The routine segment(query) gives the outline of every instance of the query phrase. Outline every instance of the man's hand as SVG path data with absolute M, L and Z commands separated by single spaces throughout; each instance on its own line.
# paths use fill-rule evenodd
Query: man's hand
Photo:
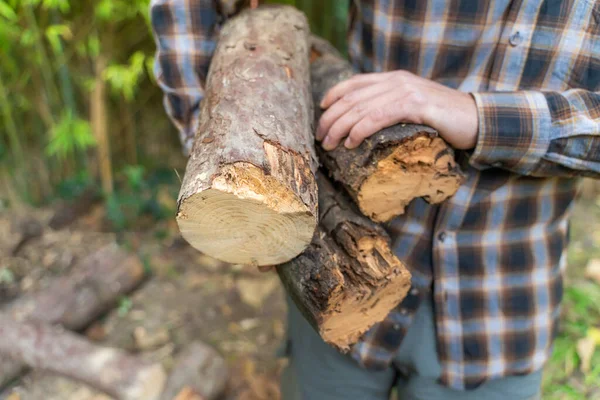
M 344 145 L 348 148 L 356 148 L 363 140 L 384 128 L 400 123 L 411 123 L 427 125 L 437 130 L 450 145 L 458 149 L 470 149 L 476 146 L 478 128 L 478 116 L 475 102 L 470 94 L 446 87 L 433 81 L 419 77 L 409 72 L 400 70 L 394 72 L 361 74 L 338 84 L 329 90 L 320 104 L 321 108 L 327 109 L 321 117 L 316 135 L 317 140 L 322 140 L 322 145 L 325 150 L 331 150 L 337 147 L 342 139 L 346 138 Z

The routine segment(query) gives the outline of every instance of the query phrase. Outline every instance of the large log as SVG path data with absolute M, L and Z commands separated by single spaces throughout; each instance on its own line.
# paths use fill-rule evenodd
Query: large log
M 357 149 L 349 150 L 342 145 L 332 151 L 319 151 L 320 160 L 335 180 L 342 183 L 358 205 L 363 214 L 378 222 L 385 222 L 403 213 L 406 206 L 413 198 L 422 197 L 431 203 L 438 203 L 453 195 L 464 179 L 459 167 L 455 161 L 453 149 L 430 127 L 410 124 L 399 124 L 382 130 L 364 141 Z M 352 67 L 330 44 L 313 36 L 311 58 L 311 78 L 314 103 L 319 104 L 327 91 L 341 81 L 351 78 L 355 74 Z M 323 110 L 317 106 L 315 115 L 317 122 Z
M 317 177 L 319 196 L 320 224 L 309 248 L 292 261 L 276 268 L 286 289 L 302 313 L 325 341 L 344 351 L 357 341 L 363 333 L 376 323 L 381 321 L 405 297 L 410 285 L 410 273 L 403 264 L 392 252 L 390 238 L 383 228 L 362 215 L 342 191 L 335 190 L 325 176 L 319 173 Z
M 144 278 L 144 269 L 138 257 L 122 250 L 115 244 L 104 247 L 78 264 L 69 275 L 59 278 L 48 287 L 35 294 L 27 295 L 14 301 L 4 311 L 13 318 L 22 320 L 41 321 L 52 324 L 59 324 L 70 330 L 80 330 L 115 304 L 119 297 L 127 293 L 137 286 Z M 0 388 L 20 374 L 26 366 L 22 363 L 0 355 Z
M 317 190 L 313 174 L 317 165 L 311 126 L 313 121 L 312 101 L 309 91 L 309 30 L 305 16 L 294 8 L 283 6 L 265 6 L 252 10 L 245 10 L 224 25 L 212 60 L 206 84 L 206 95 L 202 102 L 199 126 L 179 195 L 177 220 L 183 237 L 194 247 L 215 258 L 232 263 L 262 265 L 272 265 L 288 261 L 300 253 L 310 242 L 317 223 Z
M 81 337 L 62 328 L 45 323 L 19 320 L 0 312 L 0 353 L 33 368 L 53 372 L 85 383 L 115 397 L 119 400 L 157 400 L 164 389 L 166 376 L 161 365 L 147 362 L 117 349 L 98 346 Z

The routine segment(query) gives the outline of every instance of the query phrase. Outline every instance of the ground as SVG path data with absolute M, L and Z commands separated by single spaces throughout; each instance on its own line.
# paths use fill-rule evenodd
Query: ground
M 190 340 L 199 339 L 215 347 L 225 358 L 232 372 L 226 399 L 257 400 L 275 400 L 279 398 L 278 377 L 285 362 L 274 355 L 284 336 L 285 300 L 276 274 L 260 272 L 254 268 L 224 264 L 202 254 L 187 245 L 178 234 L 173 218 L 166 218 L 159 221 L 141 218 L 133 230 L 116 234 L 109 231 L 106 221 L 106 208 L 97 204 L 87 213 L 62 229 L 54 230 L 48 227 L 48 222 L 58 209 L 66 207 L 61 204 L 41 209 L 0 212 L 0 308 L 15 298 L 42 288 L 55 277 L 75 268 L 79 260 L 105 244 L 116 241 L 131 252 L 137 253 L 152 275 L 133 293 L 120 299 L 112 310 L 81 333 L 103 345 L 120 347 L 161 362 L 169 369 L 175 356 Z M 592 191 L 579 201 L 574 213 L 561 330 L 552 359 L 545 372 L 544 400 L 600 399 L 600 351 L 593 352 L 595 327 L 600 327 L 600 283 L 585 274 L 586 267 L 600 256 L 600 202 L 596 193 Z M 80 384 L 42 372 L 30 372 L 0 394 L 0 400 L 100 400 L 106 397 Z M 42 235 L 21 245 L 16 255 L 9 254 L 16 244 L 16 227 L 28 222 L 42 227 Z M 584 374 L 580 361 L 587 356 L 585 349 L 578 347 L 586 337 L 591 340 L 593 356 L 590 367 Z M 153 343 L 142 344 L 133 333 L 142 331 Z

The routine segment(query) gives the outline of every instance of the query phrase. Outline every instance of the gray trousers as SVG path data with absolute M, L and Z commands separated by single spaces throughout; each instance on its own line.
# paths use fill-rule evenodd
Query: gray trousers
M 416 314 L 413 323 L 404 339 L 391 367 L 382 371 L 370 371 L 362 368 L 349 356 L 340 353 L 325 343 L 304 318 L 294 304 L 288 298 L 288 340 L 287 353 L 289 363 L 282 377 L 282 390 L 283 400 L 388 400 L 393 387 L 397 388 L 399 400 L 435 400 L 439 399 L 450 400 L 458 399 L 471 400 L 527 400 L 540 399 L 542 370 L 529 375 L 508 377 L 490 381 L 471 391 L 457 391 L 440 385 L 435 382 L 442 372 L 437 356 L 435 331 L 432 306 L 430 301 L 425 301 Z M 408 374 L 398 374 L 399 370 L 411 372 Z

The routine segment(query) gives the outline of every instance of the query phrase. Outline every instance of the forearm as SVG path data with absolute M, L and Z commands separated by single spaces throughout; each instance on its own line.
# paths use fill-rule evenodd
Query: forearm
M 152 0 L 150 7 L 151 21 L 157 47 L 155 63 L 155 74 L 158 84 L 164 92 L 164 102 L 167 113 L 178 130 L 185 154 L 188 154 L 191 148 L 199 114 L 199 105 L 204 95 L 204 83 L 207 75 L 210 58 L 215 48 L 218 29 L 219 14 L 213 0 Z
M 477 105 L 479 125 L 477 143 L 470 163 L 477 168 L 501 167 L 523 175 L 540 176 L 573 176 L 582 175 L 600 177 L 600 94 L 580 89 L 575 89 L 564 92 L 549 92 L 529 91 L 498 93 L 473 93 Z

